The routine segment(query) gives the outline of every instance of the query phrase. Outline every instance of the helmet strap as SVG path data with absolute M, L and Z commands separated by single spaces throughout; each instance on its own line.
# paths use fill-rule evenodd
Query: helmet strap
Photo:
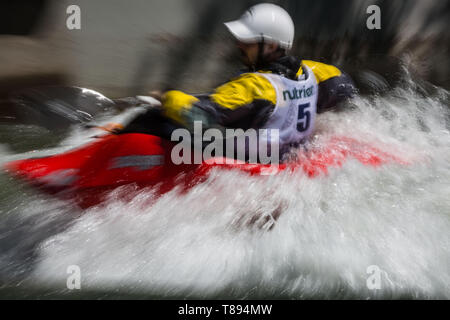
M 286 55 L 286 50 L 280 47 L 274 52 L 269 56 L 264 55 L 265 43 L 264 38 L 261 34 L 261 40 L 258 44 L 258 50 L 256 62 L 252 65 L 250 69 L 254 72 L 261 68 L 267 67 L 268 64 L 271 58 L 277 59 L 278 58 Z

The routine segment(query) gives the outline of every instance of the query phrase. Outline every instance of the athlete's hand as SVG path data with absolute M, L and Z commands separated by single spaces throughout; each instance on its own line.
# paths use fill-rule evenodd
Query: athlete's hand
M 110 133 L 117 133 L 125 127 L 121 124 L 117 123 L 109 123 L 105 125 L 97 127 L 99 129 L 106 131 Z
M 149 96 L 154 98 L 161 102 L 162 100 L 163 92 L 159 90 L 152 90 L 154 91 L 149 91 L 148 94 Z

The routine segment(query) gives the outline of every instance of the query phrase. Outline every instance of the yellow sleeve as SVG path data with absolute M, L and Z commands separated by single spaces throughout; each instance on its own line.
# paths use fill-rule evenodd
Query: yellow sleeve
M 180 91 L 172 90 L 165 93 L 162 98 L 162 103 L 165 116 L 181 124 L 184 124 L 183 115 L 184 112 L 188 112 L 192 107 L 192 105 L 196 102 L 200 100 L 195 97 L 187 94 Z
M 334 77 L 340 76 L 341 75 L 341 71 L 337 68 L 334 66 L 322 63 L 309 60 L 303 60 L 302 63 L 303 64 L 309 67 L 313 72 L 316 78 L 318 83 L 320 83 Z M 297 77 L 303 73 L 302 68 L 300 68 L 297 74 Z
M 276 92 L 270 81 L 263 76 L 253 73 L 246 73 L 217 88 L 210 97 L 211 100 L 222 107 L 233 110 L 252 103 L 255 99 L 263 99 L 269 101 L 275 105 L 276 103 Z

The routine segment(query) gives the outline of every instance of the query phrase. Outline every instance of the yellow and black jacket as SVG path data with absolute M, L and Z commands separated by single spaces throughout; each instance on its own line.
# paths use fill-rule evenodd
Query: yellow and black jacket
M 174 90 L 166 92 L 163 97 L 163 111 L 152 109 L 137 118 L 124 129 L 121 133 L 134 132 L 139 132 L 157 135 L 169 140 L 173 130 L 181 126 L 191 129 L 194 121 L 202 121 L 203 130 L 209 127 L 240 128 L 245 130 L 249 128 L 257 129 L 264 125 L 274 109 L 276 102 L 276 91 L 270 82 L 263 76 L 259 74 L 264 72 L 275 73 L 291 79 L 296 79 L 303 74 L 302 65 L 306 65 L 314 72 L 319 88 L 317 111 L 319 113 L 335 108 L 339 102 L 353 96 L 356 91 L 352 79 L 334 66 L 308 60 L 301 60 L 290 56 L 286 56 L 260 70 L 256 73 L 249 71 L 243 73 L 215 89 L 212 94 L 197 96 L 190 95 L 183 92 Z
M 201 120 L 204 127 L 215 126 L 244 129 L 261 127 L 270 115 L 276 105 L 276 91 L 270 82 L 264 77 L 258 74 L 268 72 L 275 73 L 294 80 L 303 74 L 302 64 L 308 66 L 314 73 L 319 85 L 319 94 L 316 112 L 320 113 L 335 108 L 339 102 L 353 96 L 356 91 L 353 82 L 350 77 L 334 66 L 308 60 L 301 60 L 290 56 L 286 56 L 258 71 L 258 73 L 246 72 L 215 89 L 213 93 L 205 96 L 194 96 L 175 90 L 166 92 L 163 97 L 163 109 L 164 115 L 179 124 L 189 128 L 195 120 Z

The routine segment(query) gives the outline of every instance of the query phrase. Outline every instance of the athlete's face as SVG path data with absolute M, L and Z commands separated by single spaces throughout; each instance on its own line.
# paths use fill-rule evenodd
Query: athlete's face
M 257 43 L 249 43 L 237 42 L 237 45 L 241 53 L 241 60 L 245 65 L 249 67 L 253 66 L 257 62 L 258 56 L 259 47 Z
M 259 43 L 246 43 L 238 41 L 237 45 L 241 53 L 241 60 L 246 66 L 251 67 L 255 65 L 258 61 L 259 49 Z M 271 54 L 273 54 L 277 49 L 279 45 L 272 43 L 265 43 L 263 49 L 262 55 L 263 55 L 265 59 L 270 59 Z

